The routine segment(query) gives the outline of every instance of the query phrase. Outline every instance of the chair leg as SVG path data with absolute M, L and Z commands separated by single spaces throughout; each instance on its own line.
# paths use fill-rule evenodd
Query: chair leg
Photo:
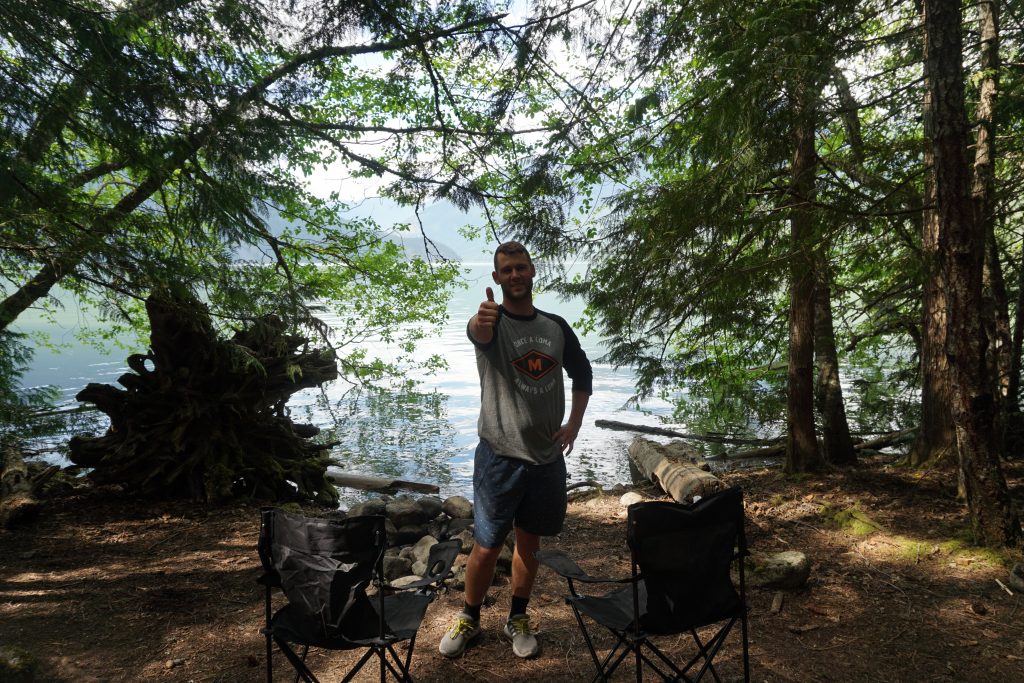
M 391 644 L 387 646 L 389 651 L 397 664 L 402 675 L 400 679 L 408 683 L 412 683 L 412 678 L 410 672 L 411 661 L 416 638 L 415 632 L 407 643 L 407 651 L 404 660 L 399 657 Z
M 348 673 L 343 679 L 341 683 L 348 683 L 361 669 L 366 663 L 375 653 L 375 649 L 371 647 L 366 650 L 366 651 L 357 663 Z
M 597 672 L 592 682 L 596 681 L 607 682 L 604 667 L 598 657 L 588 630 L 585 625 L 579 612 L 574 605 L 570 603 L 575 617 L 582 633 Z
M 296 672 L 296 683 L 300 677 L 307 683 L 319 683 L 318 679 L 313 674 L 305 663 L 305 658 L 308 653 L 308 646 L 304 647 L 301 659 L 291 648 L 286 642 L 278 638 L 274 638 L 281 652 L 282 652 L 292 665 Z
M 744 683 L 749 683 L 750 677 L 749 664 L 747 610 L 744 604 L 740 617 L 741 621 L 742 647 Z

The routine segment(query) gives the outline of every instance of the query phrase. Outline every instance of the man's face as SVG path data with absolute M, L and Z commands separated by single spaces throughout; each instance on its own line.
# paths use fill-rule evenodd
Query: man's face
M 497 258 L 497 270 L 491 273 L 495 283 L 501 286 L 504 300 L 519 301 L 532 299 L 532 287 L 535 274 L 535 268 L 526 255 L 520 253 L 516 254 L 510 254 L 498 253 Z

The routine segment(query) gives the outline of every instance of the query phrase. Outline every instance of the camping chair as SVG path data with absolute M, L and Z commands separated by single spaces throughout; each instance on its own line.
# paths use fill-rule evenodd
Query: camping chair
M 265 584 L 266 681 L 273 682 L 273 642 L 296 670 L 295 682 L 319 683 L 305 661 L 310 647 L 338 650 L 366 648 L 366 652 L 342 681 L 348 682 L 375 654 L 379 660 L 381 682 L 390 674 L 400 681 L 412 681 L 409 671 L 416 635 L 427 607 L 449 573 L 460 546 L 457 540 L 438 543 L 431 548 L 425 577 L 403 587 L 403 591 L 384 596 L 383 557 L 386 546 L 385 520 L 384 516 L 359 516 L 338 520 L 310 518 L 271 507 L 261 511 L 259 553 L 264 571 L 259 581 Z M 283 590 L 288 603 L 272 614 L 272 592 L 276 588 Z M 400 641 L 408 641 L 406 656 L 400 659 L 393 646 Z M 372 580 L 378 587 L 375 599 L 367 595 L 366 589 Z M 302 646 L 301 655 L 295 651 L 294 645 Z
M 742 558 L 746 555 L 742 489 L 730 488 L 688 505 L 659 501 L 636 503 L 628 507 L 627 542 L 631 552 L 632 576 L 621 579 L 590 576 L 561 551 L 537 551 L 536 559 L 567 579 L 569 594 L 565 600 L 572 608 L 598 672 L 592 680 L 606 681 L 631 652 L 635 658 L 636 682 L 642 682 L 645 663 L 666 681 L 699 681 L 708 672 L 720 683 L 713 661 L 737 620 L 741 622 L 744 681 L 749 681 L 747 612 Z M 693 637 L 698 652 L 680 668 L 652 642 L 652 636 L 688 633 Z M 583 618 L 583 614 L 610 631 L 616 639 L 614 648 L 600 661 Z M 576 583 L 619 583 L 627 585 L 598 598 L 578 593 Z M 717 624 L 717 631 L 704 642 L 696 629 Z M 738 592 L 730 576 L 732 564 L 738 564 Z M 700 663 L 695 676 L 690 672 Z

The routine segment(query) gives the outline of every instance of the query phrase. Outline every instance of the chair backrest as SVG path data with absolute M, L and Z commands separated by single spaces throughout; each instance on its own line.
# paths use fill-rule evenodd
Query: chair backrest
M 269 585 L 281 587 L 291 605 L 304 617 L 317 623 L 324 632 L 351 638 L 362 638 L 379 634 L 378 617 L 365 592 L 382 557 L 386 544 L 385 518 L 381 516 L 359 516 L 337 520 L 307 517 L 275 508 L 262 510 L 259 546 L 259 553 Z
M 740 488 L 731 488 L 714 494 L 689 505 L 659 501 L 635 503 L 628 508 L 627 539 L 633 558 L 634 568 L 640 571 L 646 590 L 646 610 L 641 610 L 641 628 L 652 633 L 674 633 L 709 624 L 734 615 L 742 608 L 742 601 L 731 580 L 730 571 L 732 562 L 746 554 L 742 492 Z

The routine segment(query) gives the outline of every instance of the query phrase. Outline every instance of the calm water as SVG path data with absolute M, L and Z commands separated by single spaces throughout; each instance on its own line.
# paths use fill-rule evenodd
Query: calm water
M 484 288 L 491 284 L 491 264 L 466 264 L 468 289 L 457 291 L 449 307 L 449 323 L 437 334 L 419 345 L 422 355 L 439 354 L 447 360 L 448 369 L 433 376 L 415 375 L 419 383 L 415 390 L 378 391 L 354 390 L 343 381 L 295 394 L 289 404 L 296 422 L 308 422 L 333 432 L 332 439 L 340 442 L 331 455 L 345 464 L 344 471 L 403 478 L 439 484 L 443 495 L 470 494 L 479 400 L 479 386 L 473 349 L 465 334 L 465 324 L 484 297 Z M 632 407 L 626 405 L 634 393 L 632 372 L 594 362 L 594 389 L 581 433 L 567 462 L 571 481 L 593 480 L 606 485 L 629 481 L 626 450 L 634 435 L 595 428 L 594 419 L 608 419 L 653 425 L 661 424 L 660 417 L 671 414 L 671 405 L 658 399 Z M 127 369 L 123 361 L 131 351 L 122 349 L 112 353 L 84 346 L 74 337 L 81 319 L 74 309 L 63 313 L 56 329 L 37 320 L 22 320 L 21 331 L 48 330 L 54 342 L 66 346 L 58 353 L 38 348 L 31 371 L 25 377 L 26 386 L 50 384 L 60 387 L 67 402 L 88 382 L 112 383 Z M 583 306 L 578 302 L 564 302 L 541 292 L 536 299 L 536 307 L 563 315 L 572 325 L 580 318 Z M 599 337 L 581 337 L 581 341 L 592 361 L 604 352 Z M 364 495 L 359 491 L 343 490 L 343 503 L 353 502 Z

